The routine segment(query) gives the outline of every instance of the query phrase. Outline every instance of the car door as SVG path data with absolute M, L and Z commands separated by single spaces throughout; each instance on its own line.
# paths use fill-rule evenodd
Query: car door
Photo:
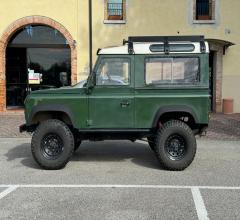
M 134 102 L 133 77 L 131 73 L 133 73 L 133 57 L 124 55 L 125 56 L 100 56 L 95 69 L 95 78 L 94 76 L 95 85 L 90 94 L 89 95 L 89 118 L 88 123 L 90 128 L 103 129 L 114 129 L 133 128 L 134 124 Z

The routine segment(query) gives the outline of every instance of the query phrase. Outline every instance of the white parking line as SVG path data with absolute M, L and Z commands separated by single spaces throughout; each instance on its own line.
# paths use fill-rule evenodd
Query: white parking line
M 199 220 L 209 220 L 208 213 L 206 208 L 202 197 L 200 191 L 200 189 L 221 190 L 240 190 L 240 186 L 200 186 L 168 185 L 131 185 L 109 184 L 57 184 L 21 184 L 17 185 L 0 185 L 0 188 L 7 188 L 7 189 L 0 193 L 0 200 L 18 188 L 132 188 L 153 189 L 189 189 L 191 190 L 197 214 Z
M 199 188 L 195 187 L 191 188 L 191 190 L 194 201 L 198 217 L 199 220 L 209 220 L 207 211 L 205 206 L 204 203 L 203 199 L 200 192 Z
M 227 190 L 240 190 L 240 186 L 235 186 L 237 187 L 231 186 L 194 186 L 174 185 L 129 185 L 109 184 L 75 184 L 77 185 L 69 184 L 21 184 L 17 185 L 0 185 L 1 188 L 13 187 L 22 188 L 138 188 L 157 189 L 191 189 L 196 187 L 196 188 L 200 189 Z
M 7 188 L 7 189 L 0 193 L 0 200 L 9 194 L 17 189 L 17 186 L 11 186 Z

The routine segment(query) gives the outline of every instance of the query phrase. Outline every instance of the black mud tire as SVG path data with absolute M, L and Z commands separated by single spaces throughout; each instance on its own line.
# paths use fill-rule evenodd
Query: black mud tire
M 49 170 L 55 170 L 59 169 L 64 168 L 70 159 L 73 153 L 74 149 L 74 138 L 72 133 L 68 126 L 60 120 L 51 119 L 42 122 L 37 128 L 33 135 L 31 145 L 32 154 L 35 160 L 39 165 L 42 168 Z M 54 150 L 49 152 L 49 145 L 54 146 Z
M 190 127 L 185 123 L 181 121 L 177 120 L 172 120 L 165 123 L 161 129 L 160 128 L 156 137 L 156 155 L 160 163 L 164 168 L 168 170 L 179 171 L 183 170 L 189 166 L 192 162 L 195 156 L 196 152 L 196 139 Z M 176 142 L 177 144 L 178 147 L 176 147 Z
M 157 150 L 155 150 L 156 148 L 156 137 L 149 137 L 147 138 L 150 149 L 154 152 Z

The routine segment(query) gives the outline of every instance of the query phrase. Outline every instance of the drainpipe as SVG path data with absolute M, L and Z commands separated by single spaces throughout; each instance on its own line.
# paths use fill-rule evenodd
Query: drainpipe
M 92 72 L 92 0 L 89 0 L 89 69 L 91 75 Z

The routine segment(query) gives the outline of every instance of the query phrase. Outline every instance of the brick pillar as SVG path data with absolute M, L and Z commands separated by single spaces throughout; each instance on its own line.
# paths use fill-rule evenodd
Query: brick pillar
M 0 43 L 0 112 L 1 112 L 5 111 L 6 101 L 6 96 L 5 92 L 6 94 L 5 77 L 5 55 L 4 51 L 5 49 L 4 45 L 5 46 L 3 42 L 1 40 Z
M 0 83 L 0 112 L 1 112 L 5 111 L 6 101 L 6 97 L 5 93 L 6 91 L 5 86 L 5 82 L 1 80 Z
M 223 66 L 223 45 L 220 44 L 216 42 L 209 42 L 210 50 L 215 52 L 214 65 L 214 97 L 212 98 L 216 99 L 212 101 L 216 102 L 214 104 L 215 109 L 213 109 L 217 112 L 222 112 L 222 84 Z
M 222 112 L 222 77 L 223 61 L 223 51 L 221 47 L 216 53 L 216 112 Z

